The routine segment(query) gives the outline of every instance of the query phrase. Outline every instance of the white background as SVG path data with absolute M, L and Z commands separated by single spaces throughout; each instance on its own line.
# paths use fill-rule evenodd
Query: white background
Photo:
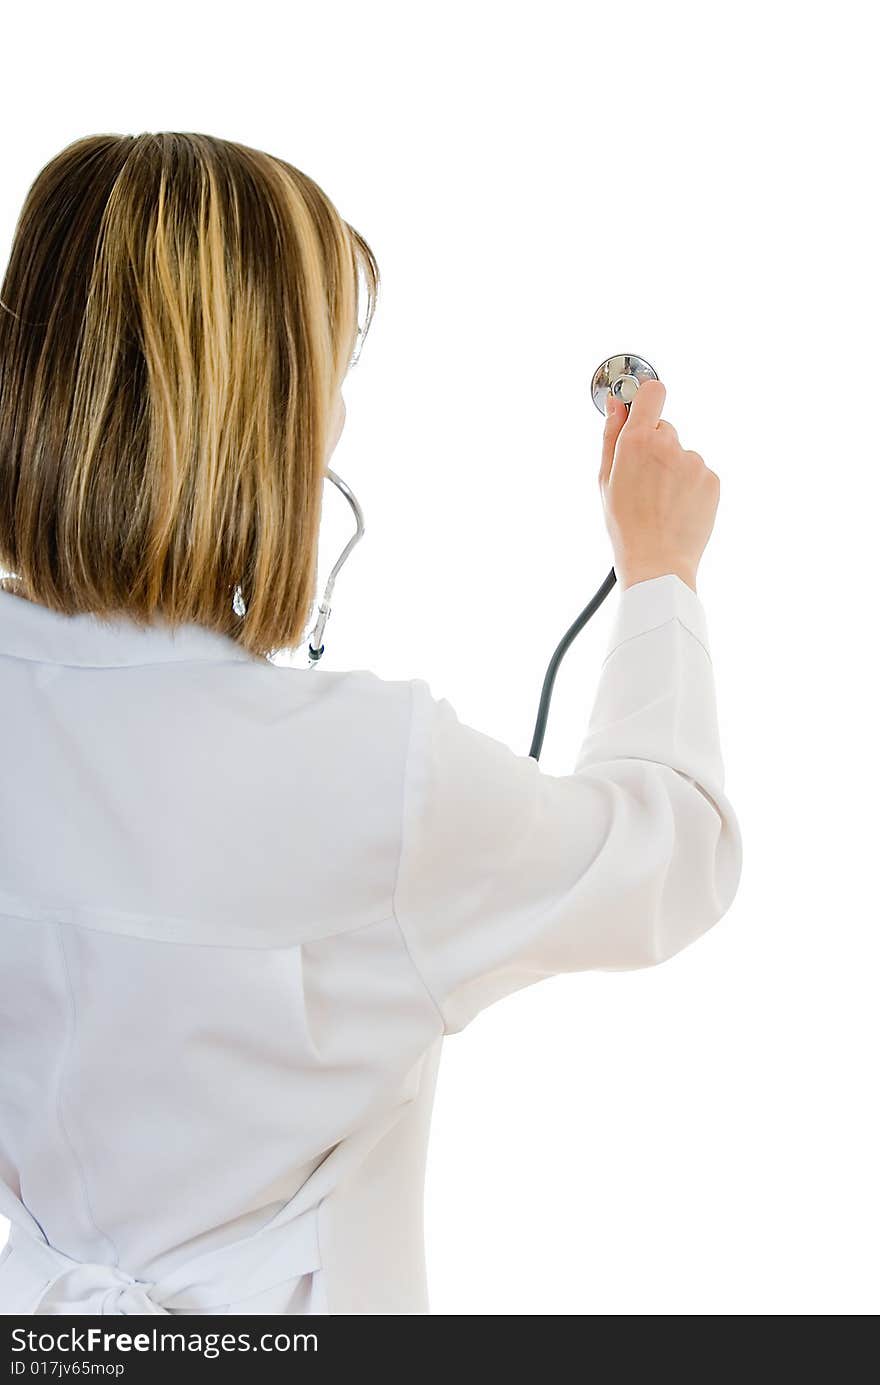
M 373 668 L 385 677 L 425 677 L 466 721 L 527 753 L 544 669 L 557 641 L 612 565 L 596 480 L 602 422 L 586 391 L 595 365 L 617 350 L 646 355 L 667 385 L 666 417 L 722 478 L 720 513 L 697 583 L 709 618 L 729 794 L 741 820 L 745 859 L 740 894 L 723 922 L 689 951 L 654 971 L 551 979 L 501 1002 L 445 1045 L 426 1190 L 432 1310 L 438 1314 L 839 1314 L 877 1311 L 877 992 L 880 981 L 877 894 L 877 358 L 876 79 L 862 4 L 753 4 L 375 3 L 293 4 L 18 7 L 4 20 L 2 261 L 30 180 L 68 142 L 87 133 L 194 129 L 268 149 L 311 174 L 374 247 L 383 275 L 380 305 L 360 362 L 344 387 L 349 419 L 333 463 L 364 504 L 367 534 L 339 579 L 324 666 Z M 568 655 L 557 682 L 542 765 L 560 775 L 574 766 L 616 600 L 614 593 Z M 351 530 L 346 502 L 328 484 L 321 566 L 325 575 Z

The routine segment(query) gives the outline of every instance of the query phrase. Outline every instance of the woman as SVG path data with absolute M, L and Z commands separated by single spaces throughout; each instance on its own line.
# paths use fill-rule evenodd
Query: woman
M 621 592 L 587 736 L 571 776 L 545 775 L 534 760 L 465 725 L 424 681 L 276 666 L 267 656 L 301 642 L 314 597 L 323 476 L 345 418 L 339 391 L 357 343 L 361 275 L 367 287 L 366 333 L 375 306 L 379 275 L 372 251 L 310 178 L 276 157 L 207 135 L 169 133 L 82 138 L 49 162 L 30 189 L 16 231 L 0 308 L 0 562 L 9 574 L 0 593 L 0 786 L 0 1192 L 13 1229 L 0 1266 L 1 1311 L 26 1314 L 426 1313 L 422 1230 L 424 1152 L 441 1042 L 502 996 L 556 972 L 656 965 L 704 933 L 731 905 L 742 869 L 739 825 L 725 796 L 705 613 L 696 591 L 696 571 L 715 519 L 719 480 L 660 417 L 666 393 L 657 381 L 608 413 L 600 478 Z

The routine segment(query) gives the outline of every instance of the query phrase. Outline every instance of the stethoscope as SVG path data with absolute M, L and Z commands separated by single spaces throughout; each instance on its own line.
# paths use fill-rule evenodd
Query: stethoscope
M 601 363 L 592 377 L 590 391 L 595 406 L 604 417 L 606 396 L 610 393 L 623 402 L 628 410 L 642 382 L 659 378 L 655 370 L 645 359 L 633 354 L 626 353 L 613 355 Z M 537 717 L 529 755 L 538 761 L 542 749 L 552 691 L 561 661 L 573 641 L 602 604 L 616 583 L 616 574 L 613 566 L 608 575 L 587 605 L 562 637 L 550 661 L 544 678 Z M 364 532 L 362 509 L 348 485 L 328 466 L 326 475 L 346 498 L 355 516 L 356 531 L 343 550 L 328 578 L 323 597 L 318 606 L 318 616 L 308 640 L 309 667 L 315 667 L 324 653 L 323 636 L 331 610 L 331 599 L 339 571 Z

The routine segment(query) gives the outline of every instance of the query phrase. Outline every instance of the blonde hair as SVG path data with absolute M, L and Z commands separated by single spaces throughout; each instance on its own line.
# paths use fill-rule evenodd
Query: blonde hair
M 144 626 L 158 614 L 174 625 L 193 621 L 230 636 L 256 656 L 298 644 L 315 596 L 318 538 L 329 435 L 338 389 L 374 314 L 380 278 L 373 252 L 313 180 L 285 161 L 244 145 L 197 133 L 89 136 L 69 144 L 38 173 L 21 210 L 0 298 L 0 566 L 11 572 L 2 587 L 60 612 L 129 617 Z M 368 290 L 365 321 L 359 324 L 360 274 Z M 247 611 L 240 617 L 232 607 L 238 586 Z

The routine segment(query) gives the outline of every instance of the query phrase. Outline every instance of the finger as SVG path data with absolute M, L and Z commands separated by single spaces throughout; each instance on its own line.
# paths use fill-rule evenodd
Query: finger
M 628 415 L 628 411 L 623 403 L 619 401 L 609 392 L 606 397 L 606 418 L 599 478 L 600 484 L 604 486 L 610 478 L 614 457 L 617 439 Z
M 630 406 L 630 417 L 637 426 L 655 427 L 660 419 L 666 398 L 666 389 L 661 381 L 652 379 L 643 382 L 639 387 Z
M 658 431 L 673 439 L 677 442 L 679 441 L 677 430 L 673 425 L 666 420 L 661 418 L 656 426 Z

